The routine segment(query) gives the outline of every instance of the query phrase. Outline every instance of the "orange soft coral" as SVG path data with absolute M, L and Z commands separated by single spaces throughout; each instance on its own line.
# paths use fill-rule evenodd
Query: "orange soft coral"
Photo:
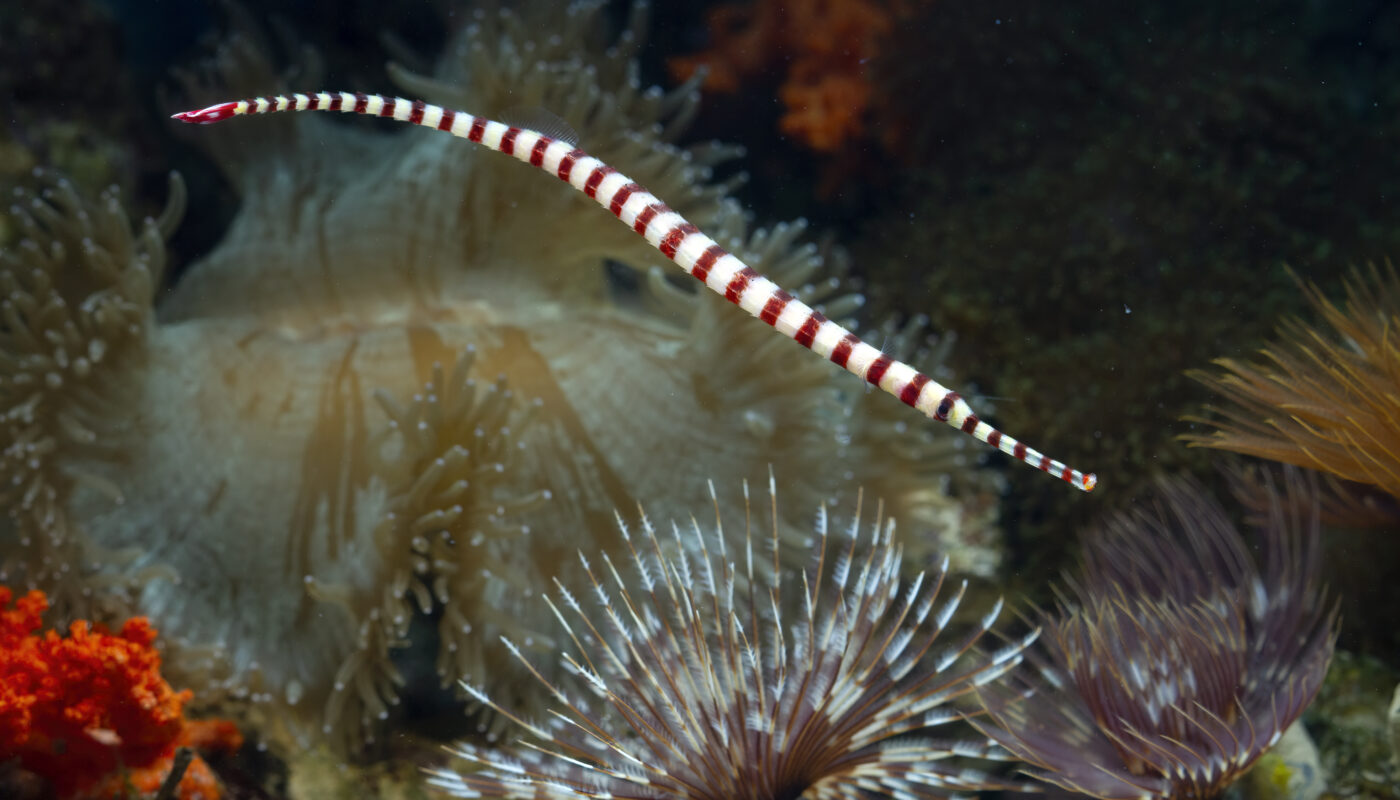
M 177 746 L 214 744 L 235 750 L 240 740 L 228 723 L 193 726 L 183 719 L 183 706 L 192 697 L 189 691 L 175 692 L 160 675 L 161 658 L 154 648 L 155 631 L 144 617 L 128 620 L 116 636 L 83 620 L 72 623 L 67 638 L 52 630 L 39 633 L 47 601 L 42 592 L 33 591 L 11 603 L 12 591 L 0 586 L 0 762 L 15 760 L 26 770 L 50 780 L 59 797 L 127 797 L 133 788 L 139 793 L 148 782 L 153 792 L 168 771 Z M 190 800 L 218 798 L 217 783 L 203 762 L 196 762 L 187 773 L 177 796 Z
M 675 77 L 686 79 L 704 64 L 710 71 L 704 86 L 713 91 L 731 92 L 739 90 L 742 80 L 780 64 L 788 65 L 780 94 L 786 110 L 779 124 L 782 131 L 820 152 L 832 152 L 862 135 L 871 92 L 867 63 L 876 55 L 881 38 L 888 34 L 908 3 L 895 0 L 764 0 L 751 8 L 723 6 L 713 11 L 708 20 L 714 46 L 707 54 L 671 59 L 670 68 Z

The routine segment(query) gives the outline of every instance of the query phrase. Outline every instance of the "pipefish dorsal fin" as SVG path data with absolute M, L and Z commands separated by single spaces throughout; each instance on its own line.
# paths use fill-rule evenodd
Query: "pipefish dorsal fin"
M 538 132 L 555 140 L 564 142 L 573 147 L 580 147 L 580 135 L 567 121 L 547 109 L 537 106 L 521 106 L 507 109 L 501 112 L 499 119 L 507 125 Z

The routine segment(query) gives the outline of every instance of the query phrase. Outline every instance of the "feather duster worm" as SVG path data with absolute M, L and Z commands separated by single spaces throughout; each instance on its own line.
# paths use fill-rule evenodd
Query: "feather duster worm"
M 1391 265 L 1382 270 L 1373 265 L 1364 273 L 1356 270 L 1346 282 L 1347 300 L 1344 309 L 1331 301 L 1314 284 L 1304 288 L 1308 299 L 1331 331 L 1294 319 L 1281 326 L 1281 341 L 1262 350 L 1263 362 L 1250 363 L 1228 358 L 1215 361 L 1222 373 L 1196 371 L 1189 374 L 1233 403 L 1229 406 L 1210 408 L 1219 418 L 1194 420 L 1217 427 L 1212 433 L 1185 437 L 1192 444 L 1237 452 L 1330 473 L 1349 481 L 1373 485 L 1400 499 L 1400 352 L 1396 339 L 1400 318 L 1400 279 Z
M 392 659 L 416 614 L 432 614 L 439 675 L 448 684 L 466 675 L 504 698 L 520 691 L 513 663 L 480 644 L 503 632 L 544 652 L 558 644 L 532 595 L 550 574 L 568 575 L 574 549 L 618 547 L 611 511 L 644 496 L 659 514 L 685 509 L 680 488 L 711 474 L 754 475 L 768 468 L 803 478 L 790 492 L 808 507 L 866 485 L 953 555 L 955 569 L 984 559 L 974 541 L 990 538 L 989 511 L 944 492 L 948 477 L 986 489 L 959 446 L 912 430 L 888 451 L 899 405 L 871 403 L 817 359 L 793 362 L 789 346 L 759 325 L 733 325 L 726 301 L 679 288 L 648 269 L 660 260 L 646 242 L 621 226 L 602 226 L 588 199 L 528 173 L 528 167 L 441 137 L 392 135 L 302 114 L 257 126 L 215 127 L 198 136 L 244 199 L 222 245 L 186 272 L 151 315 L 149 285 L 133 278 L 125 361 L 105 356 L 98 410 L 78 417 L 69 395 L 46 388 L 53 335 L 25 328 L 102 306 L 113 291 L 64 295 L 51 311 L 5 323 L 12 417 L 3 484 L 24 487 L 34 462 L 42 472 L 23 534 L 0 539 L 11 572 L 32 584 L 67 564 L 84 565 L 80 586 L 137 575 L 131 610 L 149 615 L 180 650 L 169 666 L 211 663 L 215 679 L 274 705 L 269 716 L 351 748 L 372 739 L 395 705 L 401 677 Z M 431 78 L 393 70 L 404 89 L 442 104 L 494 111 L 520 105 L 553 108 L 578 128 L 591 151 L 628 169 L 691 218 L 832 318 L 848 322 L 860 299 L 841 291 L 795 223 L 753 233 L 709 170 L 735 152 L 717 144 L 682 150 L 666 143 L 695 110 L 694 85 L 669 94 L 641 88 L 635 76 L 642 15 L 614 41 L 601 35 L 600 3 L 543 4 L 472 17 Z M 38 202 L 43 216 L 11 269 L 19 288 L 90 269 L 80 230 L 93 211 L 62 199 Z M 201 98 L 279 83 L 248 38 L 235 38 L 184 84 Z M 118 219 L 103 217 L 98 244 L 117 271 L 155 273 Z M 644 277 L 633 292 L 608 279 L 608 263 Z M 161 224 L 151 223 L 137 242 L 158 256 Z M 784 535 L 801 536 L 801 520 L 781 519 Z
M 958 757 L 996 758 L 1003 754 L 988 741 L 934 741 L 921 734 L 962 718 L 952 702 L 1015 668 L 1034 634 L 983 657 L 972 650 L 1000 614 L 1000 601 L 960 640 L 946 646 L 938 641 L 961 601 L 967 582 L 940 600 L 948 563 L 901 588 L 902 549 L 894 540 L 894 524 L 877 512 L 872 523 L 864 523 L 858 506 L 848 529 L 832 531 L 824 508 L 817 513 L 814 536 L 815 566 L 784 579 L 776 524 L 767 538 L 772 564 L 762 565 L 764 545 L 749 528 L 730 555 L 712 486 L 717 521 L 708 531 L 695 521 L 660 534 L 643 514 L 636 536 L 618 519 L 632 559 L 629 577 L 604 553 L 599 567 L 580 555 L 589 579 L 582 602 L 557 580 L 559 603 L 546 599 L 572 647 L 559 655 L 581 690 L 568 691 L 548 682 L 508 638 L 503 643 L 545 687 L 557 705 L 550 722 L 535 725 L 511 716 L 531 736 L 517 754 L 461 745 L 456 754 L 486 769 L 474 772 L 436 771 L 432 782 L 455 796 L 538 798 L 785 798 L 942 797 L 961 790 L 1007 787 Z M 509 715 L 485 694 L 472 689 L 482 701 Z M 769 493 L 776 523 L 776 493 L 770 478 Z
M 1310 703 L 1327 671 L 1336 639 L 1336 612 L 1328 610 L 1317 581 L 1319 536 L 1315 502 L 1303 502 L 1314 489 L 1293 472 L 1286 479 L 1290 502 L 1275 501 L 1268 521 L 1259 528 L 1264 562 L 1258 567 L 1225 512 L 1197 484 L 1164 481 L 1151 508 L 1120 516 L 1086 541 L 1083 574 L 1055 615 L 1043 614 L 1042 649 L 1027 655 L 1039 668 L 1039 681 L 1025 694 L 994 686 L 982 694 L 989 719 L 973 722 L 1018 758 L 1034 765 L 1029 774 L 1071 791 L 1113 800 L 1216 797 L 1274 743 Z

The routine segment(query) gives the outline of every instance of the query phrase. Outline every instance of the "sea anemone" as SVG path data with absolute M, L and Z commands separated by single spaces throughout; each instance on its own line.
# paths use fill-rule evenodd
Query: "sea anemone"
M 117 466 L 130 427 L 117 410 L 132 399 L 124 377 L 145 364 L 154 321 L 153 298 L 166 264 L 165 244 L 186 208 L 183 181 L 172 175 L 167 208 L 159 219 L 145 219 L 134 230 L 114 187 L 92 202 L 83 199 L 67 179 L 36 170 L 34 191 L 17 189 L 9 213 L 21 238 L 13 249 L 0 249 L 0 486 L 5 519 L 0 525 L 0 579 L 22 571 L 30 584 L 49 587 L 49 599 L 61 616 L 84 616 L 93 604 L 92 583 L 75 579 L 95 574 L 103 564 L 129 564 L 129 558 L 86 541 L 72 521 L 68 501 L 81 487 L 113 500 L 121 491 L 95 465 Z M 141 572 L 131 569 L 121 582 L 140 583 Z
M 993 686 L 982 693 L 988 716 L 973 723 L 1030 767 L 1028 774 L 1066 789 L 1101 798 L 1215 798 L 1275 742 L 1309 704 L 1326 673 L 1335 644 L 1337 613 L 1328 609 L 1317 581 L 1319 538 L 1316 505 L 1274 502 L 1268 522 L 1258 527 L 1264 563 L 1260 569 L 1223 509 L 1192 481 L 1162 481 L 1150 507 L 1118 516 L 1086 540 L 1083 573 L 1054 614 L 1042 614 L 1045 633 L 1037 650 L 1027 653 L 1040 675 L 1019 690 Z M 1284 482 L 1293 501 L 1313 490 L 1294 472 Z
M 325 738 L 348 752 L 375 740 L 397 704 L 411 622 L 428 618 L 413 655 L 427 654 L 446 686 L 467 675 L 502 696 L 524 691 L 513 663 L 482 643 L 503 633 L 543 653 L 555 647 L 549 619 L 532 596 L 548 576 L 571 571 L 573 550 L 619 547 L 611 510 L 644 498 L 658 514 L 684 508 L 683 485 L 713 474 L 758 477 L 768 467 L 803 478 L 790 492 L 808 507 L 869 485 L 902 517 L 930 522 L 929 537 L 965 567 L 967 549 L 994 551 L 991 507 L 956 500 L 940 478 L 965 467 L 964 447 L 916 427 L 888 449 L 898 403 L 871 403 L 830 364 L 791 356 L 793 347 L 717 299 L 653 276 L 661 257 L 625 226 L 602 224 L 591 201 L 513 161 L 425 131 L 391 131 L 303 115 L 235 129 L 208 128 L 198 136 L 243 201 L 223 243 L 183 273 L 151 310 L 167 219 L 132 233 L 118 209 L 94 208 L 61 192 L 39 204 L 6 288 L 19 315 L 4 320 L 0 388 L 10 400 L 0 482 L 13 493 L 20 531 L 0 530 L 0 555 L 16 584 L 75 587 L 78 597 L 110 596 L 96 582 L 126 581 L 127 612 L 149 615 L 169 644 L 172 676 L 200 691 L 219 684 L 258 700 L 302 742 Z M 717 143 L 682 149 L 668 143 L 697 107 L 693 84 L 670 93 L 644 89 L 636 76 L 644 3 L 622 33 L 609 36 L 602 2 L 538 3 L 469 17 L 431 77 L 390 70 L 405 90 L 439 103 L 495 113 L 520 106 L 551 108 L 574 126 L 591 152 L 622 166 L 753 264 L 847 323 L 860 305 L 793 223 L 753 232 L 711 168 L 737 154 Z M 181 80 L 191 100 L 279 85 L 270 60 L 243 34 Z M 94 270 L 107 284 L 64 294 L 34 315 L 23 304 Z M 63 322 L 120 300 L 118 329 Z M 75 356 L 105 342 L 100 370 Z M 802 520 L 781 519 L 784 536 L 800 536 Z M 988 485 L 968 470 L 974 491 Z
M 1190 374 L 1233 404 L 1209 408 L 1220 418 L 1195 420 L 1218 427 L 1216 431 L 1184 437 L 1192 444 L 1237 452 L 1330 473 L 1349 481 L 1373 485 L 1400 499 L 1400 352 L 1395 335 L 1400 321 L 1400 281 L 1392 264 L 1382 270 L 1374 265 L 1364 272 L 1355 269 L 1345 284 L 1347 297 L 1344 309 L 1327 298 L 1315 284 L 1303 287 L 1308 299 L 1331 331 L 1292 319 L 1281 325 L 1280 342 L 1262 349 L 1263 362 L 1252 363 L 1226 358 L 1215 361 L 1222 373 L 1197 371 Z
M 548 681 L 508 638 L 503 643 L 558 703 L 549 722 L 534 725 L 504 709 L 478 688 L 468 690 L 529 732 L 522 748 L 508 752 L 461 744 L 455 754 L 485 769 L 466 772 L 435 770 L 433 785 L 463 797 L 799 798 L 926 797 L 1008 785 L 966 765 L 959 757 L 998 758 L 1003 754 L 988 741 L 929 740 L 923 732 L 963 718 L 953 701 L 999 678 L 1018 664 L 1034 633 L 985 656 L 974 647 L 999 616 L 1000 601 L 951 646 L 939 643 L 966 590 L 966 581 L 935 608 L 948 571 L 946 561 L 930 575 L 901 582 L 902 547 L 895 543 L 894 523 L 877 510 L 873 522 L 863 523 L 859 506 L 845 531 L 832 530 L 824 507 L 816 514 L 813 567 L 784 580 L 775 489 L 770 478 L 769 564 L 749 527 L 743 540 L 728 544 L 712 483 L 715 526 L 672 524 L 670 536 L 660 535 L 644 514 L 636 536 L 618 519 L 633 565 L 629 580 L 604 552 L 600 569 L 582 557 L 592 609 L 556 580 L 559 602 L 545 599 L 572 647 L 559 656 L 581 691 L 568 691 Z

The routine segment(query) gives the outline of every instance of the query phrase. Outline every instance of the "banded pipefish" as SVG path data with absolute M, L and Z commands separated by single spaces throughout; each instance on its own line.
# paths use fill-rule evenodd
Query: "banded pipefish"
M 187 123 L 212 124 L 236 117 L 288 111 L 336 111 L 388 118 L 446 132 L 524 161 L 562 180 L 593 199 L 705 286 L 791 339 L 895 397 L 930 418 L 945 423 L 1029 465 L 1056 476 L 1087 492 L 1097 485 L 1096 474 L 1079 471 L 1032 448 L 983 421 L 960 395 L 912 366 L 887 355 L 755 271 L 636 182 L 563 138 L 420 101 L 365 93 L 321 92 L 312 94 L 298 93 L 224 102 L 198 110 L 176 113 L 173 118 Z

